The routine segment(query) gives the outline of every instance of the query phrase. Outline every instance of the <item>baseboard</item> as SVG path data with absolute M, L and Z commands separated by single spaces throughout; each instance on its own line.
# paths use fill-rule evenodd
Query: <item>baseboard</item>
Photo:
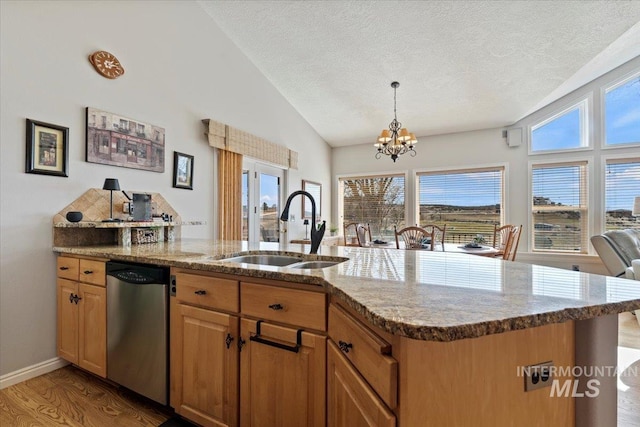
M 0 389 L 2 389 L 27 380 L 53 371 L 63 367 L 69 364 L 67 361 L 58 357 L 56 357 L 49 360 L 32 365 L 10 373 L 0 376 Z

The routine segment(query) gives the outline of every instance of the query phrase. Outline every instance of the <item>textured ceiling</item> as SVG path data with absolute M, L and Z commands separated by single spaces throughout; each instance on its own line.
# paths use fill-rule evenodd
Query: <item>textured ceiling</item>
M 376 136 L 393 118 L 393 79 L 401 82 L 397 94 L 397 119 L 418 136 L 439 134 L 506 126 L 609 70 L 640 54 L 640 1 L 273 1 L 215 1 L 199 0 L 199 4 L 293 106 L 331 146 L 340 146 L 374 142 Z

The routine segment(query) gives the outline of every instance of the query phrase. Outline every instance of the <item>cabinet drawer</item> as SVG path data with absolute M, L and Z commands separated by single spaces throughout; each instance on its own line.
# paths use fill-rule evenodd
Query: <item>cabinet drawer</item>
M 338 346 L 344 355 L 352 362 L 355 367 L 388 406 L 393 410 L 397 404 L 397 361 L 391 357 L 391 345 L 381 338 L 355 318 L 339 307 L 332 304 L 329 308 L 329 325 L 328 332 L 330 337 Z
M 242 282 L 241 287 L 242 313 L 262 319 L 276 321 L 326 332 L 326 312 L 327 296 L 323 293 Z
M 58 256 L 57 261 L 57 276 L 61 278 L 65 278 L 71 280 L 78 280 L 79 276 L 79 258 L 74 258 L 62 256 Z
M 90 260 L 84 259 L 79 259 L 79 279 L 81 282 L 88 283 L 100 286 L 105 286 L 106 280 L 106 267 L 105 262 L 101 261 Z
M 176 297 L 179 301 L 193 304 L 205 307 L 223 310 L 233 312 L 239 312 L 239 300 L 238 281 L 202 275 L 183 273 L 176 273 Z

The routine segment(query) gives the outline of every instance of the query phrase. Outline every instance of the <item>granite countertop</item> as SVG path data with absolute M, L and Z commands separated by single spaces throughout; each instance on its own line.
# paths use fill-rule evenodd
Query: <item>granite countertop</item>
M 54 252 L 107 258 L 117 260 L 146 263 L 288 281 L 323 287 L 331 294 L 359 312 L 373 324 L 391 333 L 421 340 L 450 341 L 573 320 L 582 320 L 599 316 L 640 309 L 640 287 L 637 281 L 610 277 L 459 253 L 455 253 L 372 248 L 321 246 L 318 255 L 304 255 L 308 259 L 326 258 L 346 261 L 331 267 L 313 270 L 301 270 L 284 267 L 264 266 L 223 262 L 221 258 L 262 251 L 277 253 L 308 253 L 309 245 L 280 243 L 263 243 L 249 244 L 245 242 L 183 239 L 178 241 L 129 246 L 100 246 L 54 247 Z

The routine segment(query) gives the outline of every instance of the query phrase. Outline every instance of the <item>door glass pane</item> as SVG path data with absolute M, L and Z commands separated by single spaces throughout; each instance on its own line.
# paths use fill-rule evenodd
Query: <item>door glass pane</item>
M 260 203 L 259 207 L 260 215 L 260 241 L 271 242 L 279 242 L 279 180 L 277 176 L 261 173 L 260 176 Z
M 249 241 L 249 220 L 248 222 L 249 214 L 249 200 L 248 181 L 249 171 L 244 170 L 242 176 L 242 241 Z

